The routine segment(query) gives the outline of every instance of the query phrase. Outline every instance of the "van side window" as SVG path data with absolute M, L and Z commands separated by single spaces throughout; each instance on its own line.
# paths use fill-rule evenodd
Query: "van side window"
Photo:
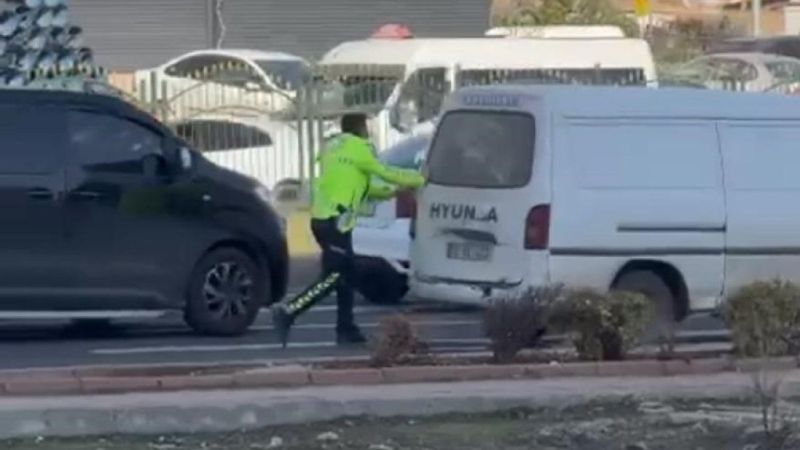
M 247 81 L 262 81 L 255 70 L 244 61 L 236 58 L 214 55 L 195 55 L 182 60 L 166 68 L 165 72 L 167 75 L 201 81 L 206 81 L 242 87 Z
M 162 136 L 142 125 L 123 118 L 90 112 L 72 111 L 69 115 L 69 124 L 68 128 L 69 142 L 78 161 L 85 170 L 134 174 L 140 174 L 142 170 L 142 157 L 153 154 L 162 155 Z
M 590 69 L 582 68 L 534 69 L 474 69 L 464 70 L 459 73 L 459 80 L 460 86 L 467 86 L 501 84 L 511 83 L 560 84 L 640 86 L 645 85 L 648 81 L 642 68 L 632 67 L 628 68 L 594 68 Z
M 438 115 L 442 107 L 444 99 L 450 90 L 450 84 L 446 79 L 446 70 L 443 68 L 428 68 L 415 71 L 408 79 L 403 86 L 399 97 L 398 104 L 406 108 L 416 112 L 415 123 L 421 123 L 432 119 Z
M 204 76 L 209 75 L 214 71 L 222 68 L 227 59 L 223 57 L 214 55 L 197 55 L 183 59 L 166 68 L 165 73 L 171 76 L 201 80 Z
M 43 175 L 55 172 L 60 169 L 60 165 L 63 155 L 63 146 L 66 124 L 65 116 L 63 112 L 54 108 L 17 106 L 11 107 L 5 106 L 0 108 L 0 136 L 2 136 L 2 145 L 0 145 L 0 174 L 8 175 L 37 174 Z
M 187 142 L 191 143 L 194 148 L 202 152 L 211 152 L 258 147 L 265 147 L 273 145 L 273 141 L 269 133 L 256 127 L 238 123 L 220 120 L 193 120 L 180 123 L 175 127 L 176 133 Z

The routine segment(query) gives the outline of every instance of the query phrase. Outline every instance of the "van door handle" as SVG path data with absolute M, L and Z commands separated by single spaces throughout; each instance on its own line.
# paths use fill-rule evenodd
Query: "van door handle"
M 27 193 L 28 197 L 33 199 L 46 200 L 50 200 L 55 198 L 55 194 L 51 189 L 39 187 L 28 189 Z

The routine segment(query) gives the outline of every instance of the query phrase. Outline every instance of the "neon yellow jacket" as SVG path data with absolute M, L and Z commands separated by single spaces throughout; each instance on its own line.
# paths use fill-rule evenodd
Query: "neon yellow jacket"
M 316 160 L 320 166 L 319 176 L 315 181 L 312 209 L 312 218 L 323 219 L 340 216 L 339 229 L 347 232 L 355 227 L 357 215 L 365 198 L 380 199 L 388 199 L 394 195 L 395 189 L 388 185 L 373 186 L 370 181 L 373 176 L 400 187 L 415 188 L 421 187 L 425 180 L 418 171 L 395 168 L 383 165 L 375 156 L 372 146 L 367 140 L 352 134 L 340 134 L 329 140 Z

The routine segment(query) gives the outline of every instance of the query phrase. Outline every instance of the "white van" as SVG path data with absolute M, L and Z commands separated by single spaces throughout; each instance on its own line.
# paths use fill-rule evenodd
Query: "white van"
M 298 179 L 300 175 L 300 168 L 297 156 L 299 149 L 299 140 L 295 124 L 291 122 L 274 121 L 262 115 L 240 116 L 205 114 L 172 123 L 177 135 L 189 142 L 210 161 L 220 166 L 251 177 L 272 190 L 280 183 Z
M 568 37 L 571 29 L 563 29 L 555 37 L 533 38 L 488 37 L 472 38 L 410 39 L 370 39 L 342 43 L 325 54 L 319 64 L 321 72 L 348 85 L 349 97 L 344 103 L 369 100 L 377 113 L 372 125 L 372 134 L 378 148 L 386 148 L 406 136 L 415 126 L 429 121 L 440 113 L 444 98 L 457 87 L 502 83 L 515 80 L 542 83 L 658 86 L 653 57 L 647 41 L 613 36 L 599 37 L 595 35 Z M 358 86 L 363 86 L 363 95 L 359 95 Z
M 425 165 L 429 182 L 419 195 L 412 250 L 411 289 L 419 298 L 483 304 L 486 300 L 532 286 L 554 283 L 602 289 L 619 288 L 641 292 L 659 300 L 663 318 L 681 319 L 692 311 L 713 310 L 726 295 L 753 281 L 779 277 L 800 283 L 800 104 L 793 98 L 770 94 L 750 94 L 694 89 L 659 89 L 506 85 L 463 89 L 452 96 L 437 129 Z

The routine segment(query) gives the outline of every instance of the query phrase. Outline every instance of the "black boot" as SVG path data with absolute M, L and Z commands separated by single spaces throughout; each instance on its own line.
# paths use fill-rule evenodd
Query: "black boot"
M 357 325 L 353 324 L 345 327 L 337 327 L 336 334 L 337 332 L 337 345 L 361 344 L 366 343 L 367 340 Z
M 289 312 L 288 312 L 283 304 L 276 304 L 271 308 L 272 314 L 273 326 L 279 341 L 285 349 L 288 342 L 290 330 L 293 324 L 295 317 Z

